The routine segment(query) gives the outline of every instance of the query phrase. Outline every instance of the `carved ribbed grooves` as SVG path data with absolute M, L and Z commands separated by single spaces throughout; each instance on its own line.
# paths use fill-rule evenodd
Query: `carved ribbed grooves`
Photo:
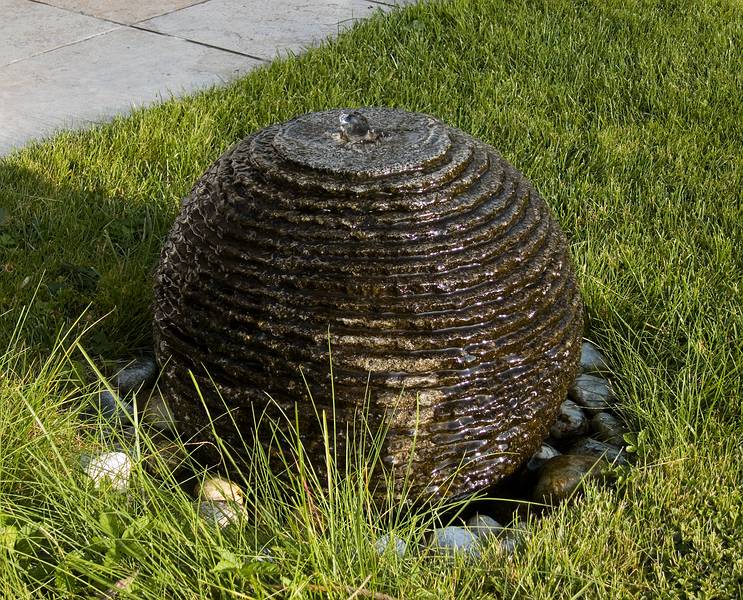
M 376 143 L 356 147 L 328 137 L 302 139 L 302 128 L 333 131 L 340 111 L 318 113 L 260 131 L 231 148 L 204 175 L 186 199 L 163 248 L 155 289 L 155 337 L 166 393 L 185 432 L 194 436 L 209 426 L 188 371 L 193 371 L 212 418 L 224 413 L 226 403 L 244 436 L 273 397 L 267 413 L 294 415 L 299 402 L 305 444 L 320 457 L 321 441 L 301 373 L 311 388 L 318 413 L 335 414 L 339 432 L 356 417 L 369 383 L 372 425 L 386 419 L 390 427 L 383 454 L 386 465 L 411 469 L 412 494 L 459 497 L 485 488 L 514 471 L 542 442 L 574 375 L 580 350 L 582 308 L 563 233 L 530 183 L 489 146 L 424 115 L 369 108 L 363 113 L 388 136 Z M 407 150 L 393 132 L 402 125 L 425 132 L 425 141 Z M 228 418 L 219 432 L 236 447 L 240 443 Z M 335 407 L 330 402 L 328 339 L 332 348 Z M 336 170 L 324 147 L 347 162 Z

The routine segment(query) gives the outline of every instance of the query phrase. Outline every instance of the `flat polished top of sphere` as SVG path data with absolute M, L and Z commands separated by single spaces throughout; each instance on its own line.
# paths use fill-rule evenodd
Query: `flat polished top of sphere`
M 308 169 L 342 176 L 363 177 L 373 177 L 407 172 L 423 168 L 441 161 L 452 146 L 443 123 L 427 115 L 383 108 L 372 108 L 361 111 L 332 110 L 304 115 L 296 118 L 279 127 L 273 142 L 273 147 L 282 158 Z

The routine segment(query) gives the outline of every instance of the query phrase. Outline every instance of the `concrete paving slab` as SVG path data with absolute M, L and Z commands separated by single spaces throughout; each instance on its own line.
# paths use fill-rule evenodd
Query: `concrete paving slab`
M 79 13 L 113 21 L 122 24 L 132 24 L 206 1 L 205 0 L 77 0 L 44 0 L 44 3 Z
M 353 25 L 355 21 L 368 17 L 376 10 L 391 10 L 392 6 L 363 0 L 248 0 L 240 2 L 229 0 L 210 0 L 210 1 L 140 23 L 141 27 L 235 51 L 268 60 L 288 50 L 296 52 L 321 41 L 325 38 Z
M 229 80 L 262 64 L 258 61 L 173 38 L 129 28 L 121 27 L 102 35 L 0 68 L 0 154 L 7 153 L 11 148 L 20 146 L 31 139 L 50 135 L 61 128 L 85 126 L 130 111 L 133 105 L 140 106 Z
M 0 66 L 45 52 L 113 29 L 117 25 L 91 17 L 73 13 L 57 8 L 23 0 L 0 0 L 0 26 L 1 30 L 0 55 Z
M 262 64 L 252 56 L 267 60 L 287 51 L 297 52 L 335 34 L 378 10 L 389 11 L 417 0 L 0 0 L 0 156 L 32 139 L 48 136 L 60 129 L 104 121 L 142 105 L 232 79 Z

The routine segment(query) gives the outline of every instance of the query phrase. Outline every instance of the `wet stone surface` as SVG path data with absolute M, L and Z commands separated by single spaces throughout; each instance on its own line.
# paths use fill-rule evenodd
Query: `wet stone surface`
M 546 461 L 560 455 L 561 453 L 549 444 L 543 443 L 539 450 L 530 458 L 525 467 L 527 471 L 534 472 L 538 470 Z
M 583 374 L 599 373 L 608 371 L 608 365 L 604 356 L 594 345 L 589 342 L 583 342 L 581 350 L 580 369 Z
M 625 445 L 624 436 L 628 431 L 621 421 L 609 412 L 598 412 L 592 418 L 590 424 L 590 429 L 596 439 L 612 445 L 621 447 Z
M 584 408 L 594 411 L 601 411 L 612 408 L 614 401 L 614 396 L 612 388 L 609 382 L 603 377 L 594 375 L 580 374 L 569 388 L 569 396 L 578 404 Z
M 625 465 L 629 464 L 626 452 L 621 447 L 615 446 L 589 437 L 578 439 L 570 448 L 568 453 L 572 455 L 583 455 L 606 459 L 608 462 L 620 465 Z
M 606 463 L 600 457 L 580 455 L 564 455 L 548 460 L 540 470 L 538 480 L 532 492 L 533 501 L 551 504 L 558 504 L 570 498 L 584 481 L 601 477 L 606 467 Z
M 493 148 L 429 116 L 385 109 L 313 113 L 260 131 L 230 148 L 193 187 L 164 245 L 155 281 L 155 359 L 145 355 L 109 377 L 113 390 L 98 394 L 96 412 L 122 430 L 134 412 L 160 438 L 144 470 L 170 482 L 176 478 L 194 498 L 194 507 L 206 524 L 220 529 L 245 518 L 244 491 L 222 475 L 212 475 L 193 488 L 195 473 L 219 456 L 182 453 L 178 442 L 211 430 L 189 373 L 193 373 L 211 415 L 233 408 L 238 427 L 217 430 L 228 446 L 241 447 L 239 432 L 254 431 L 253 408 L 280 422 L 280 411 L 292 414 L 309 390 L 316 402 L 313 412 L 336 415 L 340 431 L 355 420 L 367 386 L 372 390 L 371 428 L 392 414 L 382 456 L 386 466 L 412 465 L 412 496 L 459 498 L 486 490 L 492 499 L 448 518 L 412 545 L 388 533 L 370 541 L 379 554 L 418 552 L 422 543 L 433 551 L 480 556 L 484 546 L 494 544 L 507 555 L 521 548 L 528 532 L 518 523 L 542 512 L 534 503 L 557 504 L 575 496 L 585 480 L 605 481 L 609 463 L 627 464 L 606 357 L 582 337 L 582 307 L 564 236 L 530 183 Z M 303 422 L 301 434 L 310 456 L 324 460 L 321 430 Z M 335 404 L 329 406 L 328 348 L 333 352 Z M 456 465 L 462 472 L 453 482 L 447 480 Z M 420 418 L 415 446 L 411 423 Z M 93 480 L 102 468 L 87 469 Z M 126 489 L 112 476 L 108 483 Z
M 235 408 L 236 427 L 227 418 L 215 421 L 217 432 L 230 447 L 240 448 L 239 431 L 255 430 L 254 413 L 283 423 L 282 414 L 293 414 L 295 402 L 303 410 L 308 399 L 305 378 L 318 413 L 335 414 L 340 429 L 353 423 L 368 388 L 371 392 L 370 428 L 389 418 L 382 458 L 387 467 L 410 464 L 411 496 L 467 497 L 514 473 L 539 445 L 578 368 L 582 331 L 582 306 L 564 235 L 532 185 L 491 146 L 428 115 L 380 108 L 316 112 L 266 128 L 235 144 L 196 182 L 164 244 L 155 279 L 154 326 L 156 356 L 163 369 L 160 386 L 186 436 L 209 437 L 208 417 Z M 322 428 L 309 419 L 300 423 L 310 459 L 323 464 Z M 335 378 L 333 407 L 328 375 L 328 345 L 332 350 Z M 419 404 L 423 406 L 415 445 L 410 430 Z M 371 474 L 381 499 L 386 478 Z M 207 408 L 196 394 L 189 373 L 193 373 Z
M 369 542 L 380 556 L 391 553 L 399 557 L 429 549 L 438 553 L 459 554 L 475 559 L 481 556 L 486 547 L 510 556 L 523 548 L 529 531 L 521 520 L 539 516 L 550 507 L 580 496 L 580 488 L 585 481 L 610 482 L 609 467 L 631 464 L 623 443 L 612 444 L 608 441 L 619 441 L 626 429 L 620 418 L 608 408 L 599 412 L 584 408 L 569 400 L 565 400 L 547 439 L 514 475 L 501 481 L 491 492 L 492 501 L 474 503 L 465 513 L 456 516 L 444 526 L 429 530 L 424 539 L 411 544 L 393 534 L 384 534 Z M 141 454 L 145 472 L 165 481 L 189 482 L 183 489 L 192 493 L 200 519 L 209 527 L 220 529 L 239 524 L 247 518 L 244 490 L 228 478 L 215 473 L 202 476 L 194 486 L 195 473 L 204 473 L 193 447 L 184 448 L 174 427 L 158 428 L 155 419 L 143 418 L 141 426 L 150 427 L 155 448 L 146 447 Z M 114 418 L 110 426 L 120 432 L 111 447 L 116 451 L 83 457 L 82 467 L 97 488 L 123 492 L 128 489 L 132 468 L 134 437 L 132 428 Z M 153 380 L 150 373 L 147 380 L 132 382 L 138 394 L 123 398 L 131 403 L 135 398 L 141 415 L 153 410 L 148 404 L 154 397 L 163 407 L 168 405 L 157 388 L 148 388 Z M 605 376 L 595 376 L 609 390 L 611 385 Z M 584 435 L 588 428 L 594 437 Z M 129 445 L 120 441 L 132 438 Z
M 566 400 L 560 406 L 555 423 L 551 427 L 549 433 L 552 438 L 559 440 L 576 437 L 585 434 L 588 430 L 588 420 L 585 414 L 580 407 L 570 400 Z

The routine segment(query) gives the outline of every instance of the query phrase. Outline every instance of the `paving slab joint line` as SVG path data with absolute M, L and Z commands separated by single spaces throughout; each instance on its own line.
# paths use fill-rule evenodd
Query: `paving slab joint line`
M 28 0 L 33 3 L 58 9 L 74 14 L 80 14 L 117 26 L 112 28 L 72 42 L 55 47 L 33 55 L 12 61 L 9 64 L 40 56 L 99 36 L 107 34 L 120 28 L 127 28 L 184 41 L 215 50 L 221 51 L 266 63 L 270 63 L 272 59 L 249 54 L 220 46 L 160 31 L 146 27 L 139 24 L 152 19 L 174 14 L 192 7 L 208 3 L 212 0 L 202 0 L 187 7 L 177 8 L 167 12 L 132 23 L 126 23 L 103 17 L 96 16 L 62 7 L 56 6 L 42 0 Z M 401 9 L 402 6 L 378 0 L 366 0 L 375 5 Z M 338 22 L 338 26 L 347 22 L 362 21 L 365 17 L 352 17 Z
M 59 6 L 42 0 L 27 0 L 33 3 L 61 10 L 72 14 L 81 15 L 102 21 L 107 22 L 126 27 L 130 27 L 138 23 L 151 19 L 169 15 L 191 7 L 196 6 L 210 2 L 212 0 L 202 0 L 186 7 L 176 8 L 157 15 L 147 17 L 133 23 L 120 22 L 113 19 L 68 8 Z M 375 0 L 368 0 L 372 2 Z
M 167 11 L 161 14 L 139 20 L 131 25 L 135 25 L 151 19 L 170 15 L 185 9 L 200 5 L 205 4 L 212 0 L 202 0 L 200 1 L 185 7 L 177 8 L 172 9 L 174 10 Z
M 109 29 L 86 36 L 36 53 L 13 60 L 5 64 L 0 65 L 0 69 L 10 65 L 48 54 L 64 48 L 72 46 L 121 29 L 125 27 L 119 24 L 114 24 L 117 25 Z
M 124 26 L 134 29 L 163 36 L 182 40 L 205 47 L 256 60 L 266 63 L 270 63 L 273 59 L 245 53 L 240 51 L 177 35 L 146 27 L 140 24 L 149 20 L 172 14 L 189 9 L 195 6 L 208 3 L 211 0 L 203 0 L 202 2 L 172 11 L 149 19 L 145 19 L 134 24 Z M 340 26 L 345 23 L 352 22 L 362 22 L 366 17 L 353 17 L 339 21 L 335 24 L 338 28 L 338 34 L 340 34 Z M 369 3 L 388 7 L 401 8 L 400 5 L 394 5 L 383 2 L 372 0 L 367 0 Z
M 271 63 L 271 60 L 266 58 L 248 54 L 235 50 L 215 45 L 185 37 L 183 37 L 149 28 L 136 24 L 126 26 L 129 28 L 140 31 L 154 34 L 169 38 L 182 40 L 197 45 L 216 50 L 267 63 Z
M 263 62 L 269 63 L 270 59 L 262 57 L 251 55 L 234 50 L 188 38 L 174 35 L 148 28 L 138 24 L 151 19 L 152 17 L 130 24 L 103 17 L 99 17 L 55 6 L 41 0 L 29 0 L 30 2 L 59 9 L 74 14 L 81 14 L 100 21 L 110 23 L 117 26 L 106 31 L 47 50 L 34 55 L 13 61 L 9 64 L 37 56 L 84 41 L 116 30 L 120 28 L 126 28 L 154 34 L 184 41 L 212 49 L 217 50 Z M 160 17 L 176 13 L 185 8 L 179 8 L 156 16 Z M 203 0 L 186 8 L 208 3 L 211 0 Z
M 403 9 L 406 5 L 402 5 L 385 2 L 381 0 L 366 0 L 369 2 L 375 4 L 394 8 Z M 208 1 L 210 0 L 206 0 L 204 1 Z

